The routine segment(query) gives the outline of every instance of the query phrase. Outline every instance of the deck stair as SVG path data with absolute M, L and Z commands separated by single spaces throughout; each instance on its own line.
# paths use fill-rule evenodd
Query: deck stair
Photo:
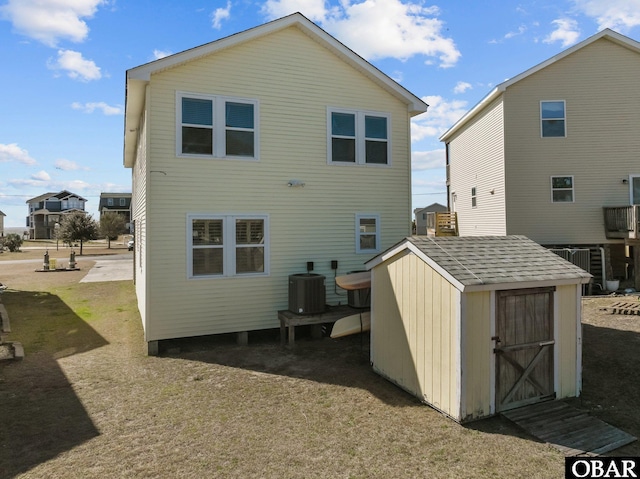
M 458 230 L 457 213 L 453 212 L 436 212 L 435 225 L 435 236 L 458 236 Z

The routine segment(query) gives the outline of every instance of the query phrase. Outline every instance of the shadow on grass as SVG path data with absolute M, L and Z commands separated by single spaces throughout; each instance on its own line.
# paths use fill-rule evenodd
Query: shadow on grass
M 58 296 L 41 292 L 4 292 L 2 301 L 10 315 L 12 332 L 9 339 L 21 342 L 25 350 L 25 358 L 20 361 L 0 361 L 0 478 L 14 477 L 98 435 L 97 430 L 58 363 L 58 359 L 104 346 L 107 342 L 69 308 Z

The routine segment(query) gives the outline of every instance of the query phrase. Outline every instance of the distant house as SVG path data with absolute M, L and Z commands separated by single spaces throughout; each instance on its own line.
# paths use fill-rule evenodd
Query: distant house
M 85 213 L 85 204 L 87 200 L 76 194 L 64 190 L 57 193 L 53 192 L 44 194 L 27 200 L 29 214 L 26 219 L 26 225 L 29 230 L 29 239 L 51 239 L 55 238 L 55 225 L 61 221 L 63 215 L 69 214 L 75 212 L 81 212 Z
M 640 136 L 637 129 L 640 124 L 640 43 L 611 30 L 606 29 L 540 64 L 500 84 L 440 137 L 446 145 L 448 207 L 457 214 L 460 236 L 505 235 L 524 235 L 543 245 L 566 251 L 568 257 L 583 250 L 589 252 L 591 270 L 597 282 L 608 280 L 610 275 L 622 279 L 631 272 L 626 269 L 625 248 L 635 254 L 636 272 L 640 269 L 639 223 L 640 215 Z
M 1 210 L 0 212 L 0 237 L 4 237 L 4 217 L 6 216 Z
M 429 213 L 444 212 L 448 211 L 447 207 L 438 203 L 434 203 L 426 207 L 414 209 L 414 213 L 416 228 L 415 234 L 420 235 L 427 235 L 429 217 L 430 217 Z M 435 224 L 430 227 L 435 229 Z
M 126 71 L 124 166 L 133 170 L 132 213 L 135 230 L 135 285 L 149 353 L 156 353 L 161 339 L 236 332 L 243 342 L 250 331 L 279 327 L 277 312 L 288 308 L 289 275 L 312 271 L 324 276 L 327 304 L 346 303 L 347 297 L 334 286 L 334 274 L 362 269 L 365 261 L 410 233 L 410 118 L 427 110 L 427 105 L 299 13 Z
M 132 232 L 131 211 L 131 203 L 132 193 L 101 193 L 99 203 L 99 213 L 101 218 L 104 213 L 111 212 L 119 214 L 124 218 L 126 225 L 126 232 Z

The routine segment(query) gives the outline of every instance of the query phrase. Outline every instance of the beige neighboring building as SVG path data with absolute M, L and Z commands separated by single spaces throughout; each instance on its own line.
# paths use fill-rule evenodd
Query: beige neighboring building
M 609 253 L 611 258 L 609 274 L 622 280 L 632 272 L 624 267 L 637 251 L 638 226 L 640 198 L 640 92 L 640 43 L 607 29 L 499 85 L 446 132 L 440 139 L 446 144 L 448 205 L 457 215 L 460 236 L 493 235 L 524 235 L 543 245 L 566 250 L 569 257 L 577 251 L 589 250 L 590 266 L 596 282 L 605 283 Z
M 362 269 L 367 260 L 410 233 L 411 216 L 410 175 L 410 118 L 426 111 L 427 105 L 299 13 L 126 71 L 124 166 L 132 169 L 132 216 L 135 232 L 135 287 L 149 353 L 154 354 L 163 339 L 236 332 L 244 342 L 248 332 L 279 327 L 277 312 L 288 308 L 289 275 L 307 272 L 307 263 L 313 263 L 313 274 L 324 274 L 327 304 L 345 303 L 348 297 L 334 286 L 334 275 Z

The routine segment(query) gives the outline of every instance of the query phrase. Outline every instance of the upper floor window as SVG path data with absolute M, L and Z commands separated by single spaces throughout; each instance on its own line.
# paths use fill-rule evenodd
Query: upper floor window
M 551 180 L 552 202 L 574 202 L 574 176 L 552 176 Z
M 246 216 L 228 215 L 216 216 L 190 215 L 188 223 L 189 277 L 214 277 L 256 275 L 268 275 L 268 217 L 262 215 Z
M 177 92 L 177 155 L 182 156 L 189 155 L 222 158 L 235 158 L 258 159 L 258 101 L 233 98 Z
M 119 201 L 120 206 L 126 206 L 126 199 L 124 198 L 120 198 Z
M 108 198 L 107 201 L 107 205 L 109 206 L 113 206 L 114 204 L 114 199 L 112 198 Z
M 378 215 L 357 214 L 356 217 L 356 253 L 374 253 L 379 251 L 380 245 L 380 220 Z
M 471 205 L 473 208 L 477 207 L 477 189 L 476 187 L 472 187 L 471 190 Z
M 383 113 L 330 109 L 328 109 L 328 140 L 329 163 L 354 164 L 369 164 L 386 165 L 390 164 L 390 115 Z
M 566 123 L 565 101 L 561 100 L 562 101 L 541 101 L 540 105 L 541 117 L 541 133 L 542 137 L 566 137 Z

